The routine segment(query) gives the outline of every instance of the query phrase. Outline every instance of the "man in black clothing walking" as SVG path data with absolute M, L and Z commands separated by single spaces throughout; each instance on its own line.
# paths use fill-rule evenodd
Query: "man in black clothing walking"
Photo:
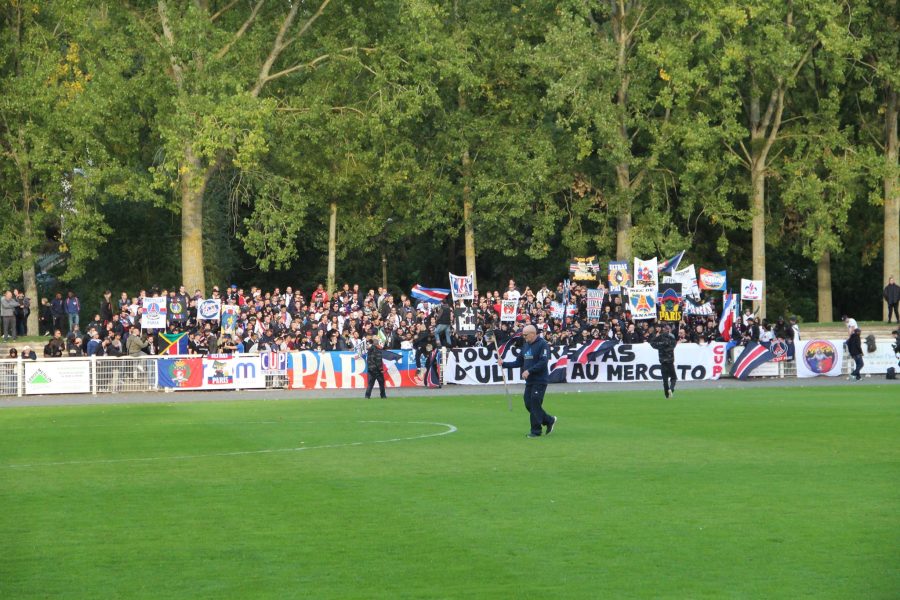
M 368 383 L 365 393 L 365 398 L 369 399 L 373 390 L 376 380 L 379 384 L 380 388 L 380 398 L 386 398 L 386 391 L 384 374 L 383 355 L 383 341 L 379 338 L 375 338 L 369 350 L 367 357 Z
M 677 379 L 674 364 L 674 352 L 677 342 L 674 336 L 671 332 L 670 326 L 666 325 L 661 332 L 650 338 L 649 342 L 652 347 L 657 350 L 660 363 L 664 393 L 667 398 L 673 397 Z

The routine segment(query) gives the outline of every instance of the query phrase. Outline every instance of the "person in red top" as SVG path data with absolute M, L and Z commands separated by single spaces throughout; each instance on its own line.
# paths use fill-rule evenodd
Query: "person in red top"
M 329 301 L 329 297 L 328 293 L 324 290 L 322 284 L 318 284 L 316 290 L 312 293 L 311 298 L 311 302 L 316 303 L 326 303 Z

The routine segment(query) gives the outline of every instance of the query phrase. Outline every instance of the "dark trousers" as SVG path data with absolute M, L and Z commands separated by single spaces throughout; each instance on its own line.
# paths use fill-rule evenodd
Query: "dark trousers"
M 661 371 L 664 391 L 667 395 L 670 391 L 674 392 L 675 386 L 677 379 L 674 363 L 661 363 Z
M 52 321 L 52 327 L 53 331 L 51 333 L 56 332 L 54 331 L 59 330 L 64 333 L 68 333 L 66 326 L 67 321 L 65 316 L 53 316 Z
M 860 371 L 864 365 L 863 356 L 860 354 L 856 355 L 851 356 L 855 362 L 855 369 L 849 374 L 857 380 L 861 379 Z
M 365 394 L 365 398 L 370 398 L 372 392 L 376 381 L 379 383 L 380 389 L 380 398 L 386 398 L 386 393 L 385 380 L 383 371 L 373 372 L 368 372 L 368 383 Z
M 887 320 L 890 324 L 892 314 L 899 324 L 900 322 L 900 311 L 898 311 L 898 306 L 900 303 L 888 303 L 888 318 Z
M 544 411 L 542 404 L 547 385 L 544 383 L 526 384 L 524 395 L 524 400 L 525 406 L 530 414 L 531 433 L 537 435 L 541 435 L 543 426 L 553 423 L 553 417 Z

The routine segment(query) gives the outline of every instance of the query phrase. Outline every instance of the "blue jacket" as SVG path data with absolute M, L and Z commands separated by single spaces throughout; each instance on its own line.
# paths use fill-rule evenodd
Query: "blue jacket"
M 537 337 L 532 345 L 524 342 L 520 353 L 516 360 L 503 362 L 503 367 L 508 368 L 519 368 L 523 370 L 527 370 L 529 374 L 526 380 L 526 384 L 544 384 L 548 383 L 548 365 L 550 357 L 550 348 L 548 343 L 541 337 Z

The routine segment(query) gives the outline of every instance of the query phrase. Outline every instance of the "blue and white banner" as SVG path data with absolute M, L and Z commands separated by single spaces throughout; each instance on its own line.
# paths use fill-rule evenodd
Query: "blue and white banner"
M 219 320 L 221 312 L 221 299 L 206 299 L 201 301 L 197 308 L 198 320 Z
M 140 322 L 142 329 L 165 329 L 167 318 L 167 301 L 166 297 L 146 297 L 141 299 L 141 306 L 140 311 L 141 315 Z
M 454 301 L 461 300 L 470 300 L 474 299 L 474 275 L 470 274 L 466 276 L 457 276 L 449 272 L 449 276 L 451 285 L 451 291 Z

